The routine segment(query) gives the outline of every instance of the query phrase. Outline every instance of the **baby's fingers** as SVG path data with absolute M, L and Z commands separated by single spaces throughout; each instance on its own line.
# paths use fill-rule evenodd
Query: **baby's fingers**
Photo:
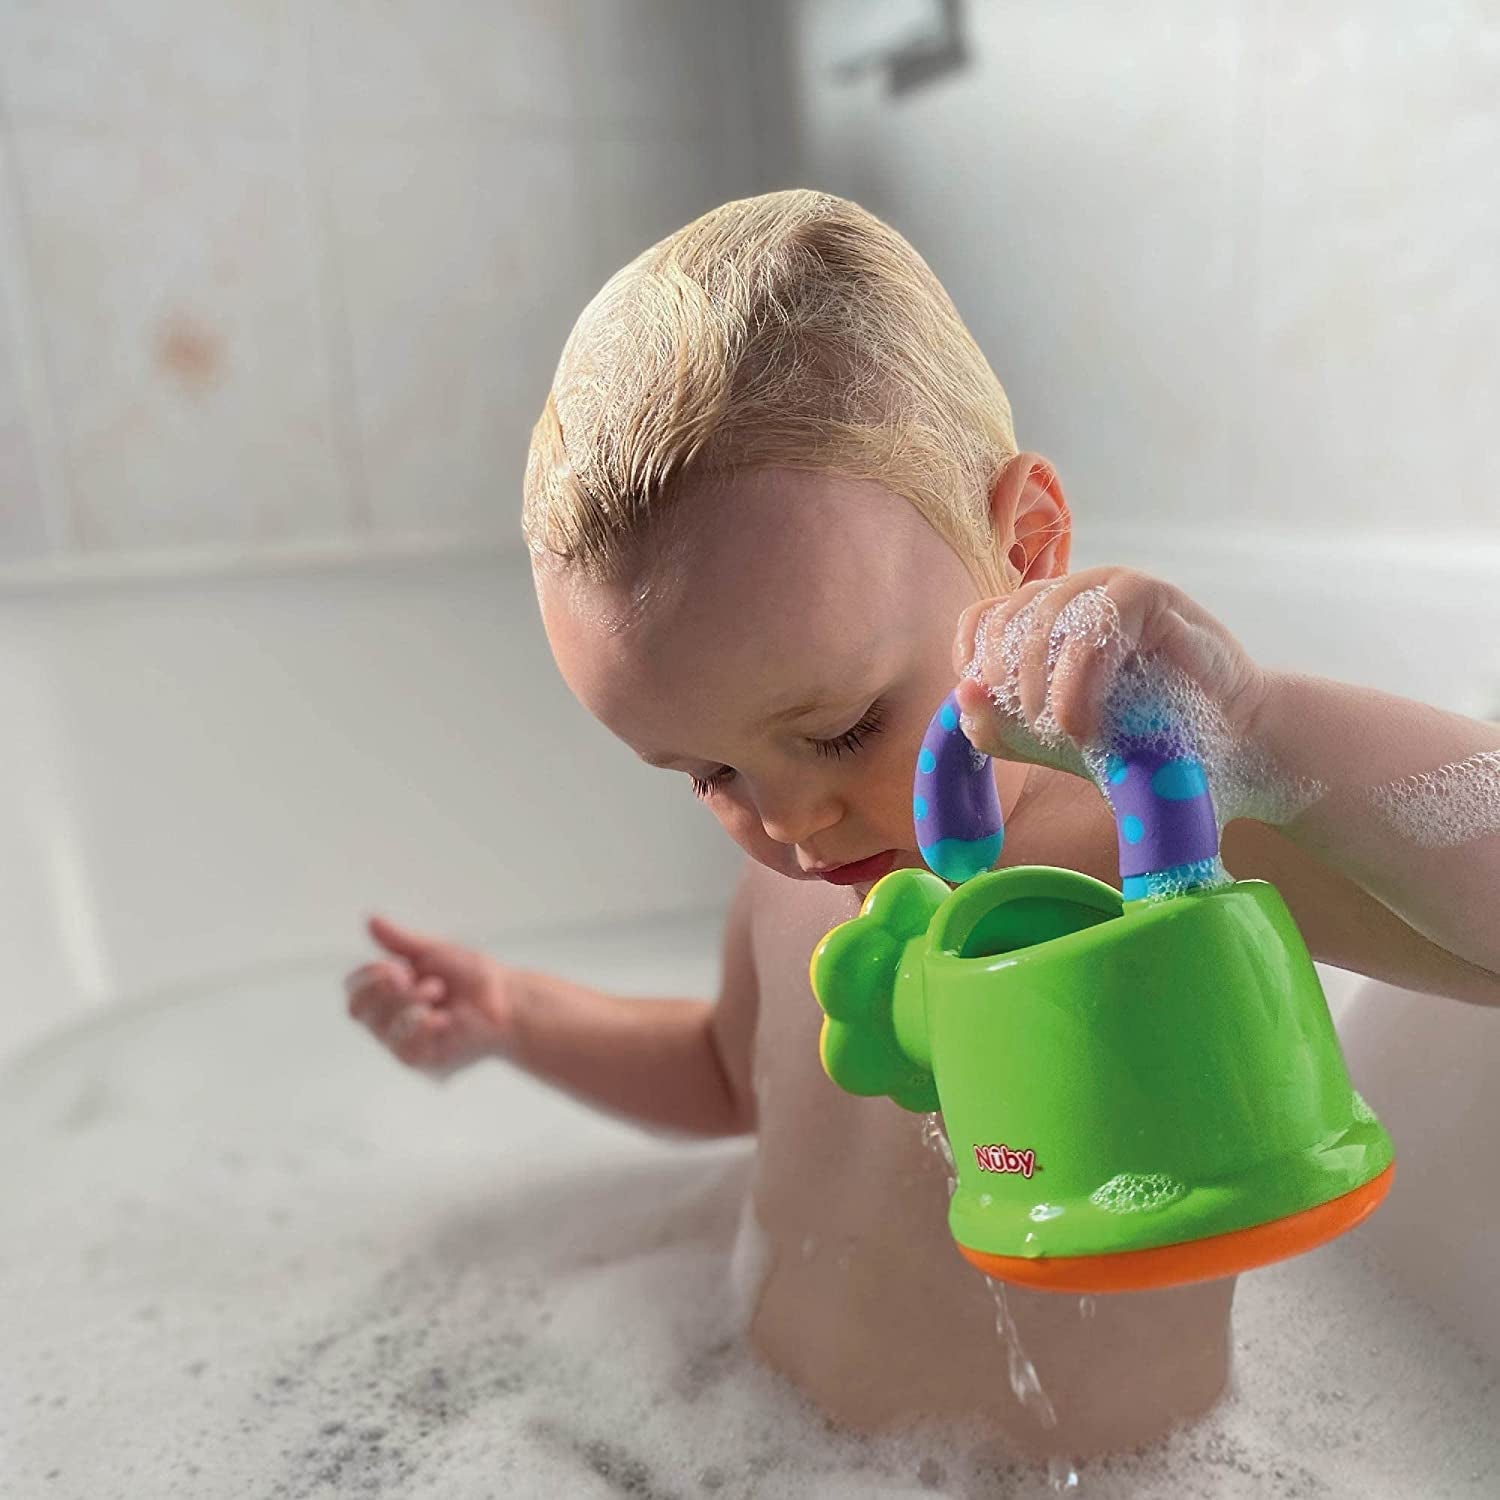
M 998 720 L 993 704 L 983 686 L 973 678 L 960 678 L 955 690 L 960 716 L 960 727 L 965 736 L 976 749 L 993 756 L 1003 756 L 1007 748 L 999 731 Z
M 348 999 L 348 1013 L 356 1019 L 364 1019 L 378 1003 L 393 996 L 404 999 L 408 995 L 412 980 L 411 969 L 401 960 L 384 960 L 359 966 L 345 977 L 344 986 Z
M 396 986 L 384 984 L 377 979 L 368 984 L 350 1000 L 350 1013 L 403 1062 L 415 1065 L 426 1064 L 438 1042 L 452 1029 L 453 1017 L 448 1009 L 418 994 L 418 986 Z
M 1065 641 L 1047 683 L 1044 718 L 1051 721 L 1038 727 L 1050 731 L 1055 728 L 1081 746 L 1091 742 L 1099 727 L 1105 698 L 1111 675 L 1110 667 L 1100 652 L 1087 641 L 1074 638 Z
M 429 1066 L 438 1061 L 443 1052 L 446 1038 L 453 1025 L 453 1018 L 449 1013 L 429 1005 L 412 1003 L 403 1007 L 395 1013 L 384 1030 L 382 1039 L 399 1060 L 411 1066 Z

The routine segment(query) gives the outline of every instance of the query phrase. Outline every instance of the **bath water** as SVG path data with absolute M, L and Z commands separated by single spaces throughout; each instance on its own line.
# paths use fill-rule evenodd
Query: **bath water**
M 1077 1461 L 1069 1474 L 985 1458 L 986 1433 L 931 1427 L 870 1439 L 833 1428 L 747 1347 L 745 1313 L 764 1268 L 764 1248 L 747 1205 L 751 1144 L 658 1141 L 498 1066 L 461 1074 L 439 1089 L 352 1042 L 330 971 L 239 981 L 185 1003 L 113 1014 L 0 1073 L 0 1494 L 63 1500 L 146 1495 L 152 1500 L 699 1500 L 1049 1500 L 1059 1482 L 1094 1500 L 1491 1500 L 1500 1490 L 1500 1369 L 1402 1293 L 1351 1233 L 1311 1254 L 1241 1277 L 1234 1307 L 1235 1385 L 1205 1418 L 1139 1450 Z M 1038 1409 L 1045 1391 L 1016 1348 L 1016 1378 Z

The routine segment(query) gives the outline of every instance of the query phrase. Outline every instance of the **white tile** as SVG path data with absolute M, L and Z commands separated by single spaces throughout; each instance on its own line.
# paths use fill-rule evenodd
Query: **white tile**
M 1019 443 L 1055 459 L 1082 527 L 1090 514 L 1143 513 L 1169 519 L 1225 509 L 1230 426 L 1243 404 L 1246 313 L 1235 297 L 1236 80 L 1241 44 L 1237 0 L 1115 8 L 968 6 L 971 60 L 963 70 L 894 100 L 870 80 L 844 85 L 802 59 L 799 107 L 805 121 L 803 177 L 811 184 L 856 200 L 904 233 L 944 283 L 1012 400 Z
M 1500 178 L 1500 16 L 1492 4 L 1452 4 L 1440 9 L 1347 1 L 1329 6 L 1275 4 L 1267 83 L 1257 428 L 1261 437 L 1257 503 L 1290 522 L 1332 516 L 1355 526 L 1500 528 L 1500 454 L 1493 441 L 1494 413 L 1500 403 L 1500 202 L 1492 188 Z
M 601 282 L 638 253 L 710 209 L 730 199 L 749 195 L 755 190 L 743 164 L 726 165 L 723 147 L 712 138 L 678 138 L 648 135 L 629 138 L 610 137 L 595 141 L 587 148 L 584 175 L 588 190 L 587 217 L 594 239 L 596 278 Z
M 572 0 L 404 0 L 313 0 L 310 10 L 315 107 L 328 123 L 384 125 L 402 122 L 523 116 L 552 121 L 568 121 L 576 107 L 577 41 Z
M 163 132 L 110 135 L 41 128 L 18 131 L 18 149 L 34 253 L 34 292 L 49 355 L 78 535 L 86 549 L 294 539 L 342 530 L 345 507 L 332 449 L 325 351 L 313 296 L 308 230 L 297 158 L 289 141 L 199 137 Z
M 163 117 L 277 131 L 287 127 L 293 76 L 285 0 L 40 0 L 8 0 L 0 9 L 0 70 L 10 119 L 22 123 L 82 123 L 112 125 Z
M 581 106 L 584 117 L 607 122 L 697 127 L 718 117 L 718 98 L 725 85 L 717 34 L 735 0 L 579 0 L 579 55 L 584 74 Z
M 26 342 L 30 311 L 23 239 L 19 231 L 16 195 L 5 142 L 0 140 L 0 563 L 12 563 L 47 555 L 51 545 L 46 499 L 38 470 L 31 414 L 38 400 L 43 379 L 38 351 Z
M 331 138 L 326 154 L 335 241 L 347 305 L 360 439 L 376 527 L 394 531 L 470 529 L 519 537 L 520 490 L 526 447 L 568 330 L 595 288 L 585 271 L 588 236 L 582 221 L 576 152 L 564 141 L 512 140 L 499 128 L 473 125 L 407 141 Z
M 18 351 L 0 307 L 0 563 L 13 563 L 46 556 L 51 549 L 43 497 L 37 476 L 18 362 Z

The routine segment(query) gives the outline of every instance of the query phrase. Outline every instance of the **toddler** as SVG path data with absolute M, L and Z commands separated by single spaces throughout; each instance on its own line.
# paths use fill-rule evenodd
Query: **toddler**
M 523 517 L 542 617 L 557 665 L 577 699 L 643 760 L 684 775 L 746 857 L 727 920 L 717 1001 L 617 998 L 372 918 L 370 933 L 391 955 L 350 975 L 350 1008 L 405 1064 L 445 1072 L 483 1056 L 501 1056 L 598 1106 L 658 1128 L 703 1135 L 756 1134 L 753 1209 L 767 1252 L 749 1335 L 756 1350 L 838 1422 L 869 1432 L 926 1418 L 978 1420 L 1008 1452 L 1086 1454 L 1139 1445 L 1210 1409 L 1227 1388 L 1234 1279 L 1091 1299 L 1012 1287 L 1002 1297 L 1009 1339 L 997 1337 L 993 1288 L 957 1254 L 946 1225 L 947 1171 L 915 1117 L 886 1100 L 849 1097 L 823 1074 L 807 964 L 815 946 L 891 868 L 921 865 L 913 831 L 912 770 L 927 721 L 958 680 L 965 733 L 992 761 L 1006 829 L 1001 863 L 1063 865 L 1120 887 L 1115 820 L 1083 760 L 1124 651 L 1180 675 L 1203 708 L 1227 871 L 1277 885 L 1316 958 L 1439 996 L 1500 1004 L 1500 942 L 1484 911 L 1500 871 L 1499 841 L 1462 826 L 1463 860 L 1402 830 L 1398 779 L 1425 770 L 1494 777 L 1500 730 L 1385 694 L 1259 667 L 1217 621 L 1168 584 L 1122 567 L 1068 573 L 1072 521 L 1058 477 L 1041 457 L 1017 450 L 1006 395 L 935 276 L 902 236 L 848 200 L 800 189 L 724 204 L 646 251 L 609 280 L 574 325 L 531 442 Z

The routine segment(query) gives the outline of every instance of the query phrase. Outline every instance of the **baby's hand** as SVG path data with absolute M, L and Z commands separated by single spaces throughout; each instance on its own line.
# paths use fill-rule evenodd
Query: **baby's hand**
M 486 955 L 439 938 L 418 934 L 375 916 L 367 924 L 372 937 L 397 957 L 364 964 L 345 978 L 349 1015 L 362 1022 L 404 1063 L 444 1077 L 482 1056 L 506 1052 L 511 1042 L 518 975 Z
M 1268 686 L 1268 677 L 1224 626 L 1171 584 L 1127 568 L 1109 565 L 1027 584 L 1011 595 L 974 604 L 961 616 L 954 651 L 954 669 L 963 675 L 956 692 L 965 734 L 980 751 L 1013 759 L 1032 759 L 1026 740 L 1069 751 L 1091 746 L 1100 729 L 1108 693 L 1125 658 L 1153 660 L 1184 673 L 1224 718 L 1235 738 L 1248 738 Z

